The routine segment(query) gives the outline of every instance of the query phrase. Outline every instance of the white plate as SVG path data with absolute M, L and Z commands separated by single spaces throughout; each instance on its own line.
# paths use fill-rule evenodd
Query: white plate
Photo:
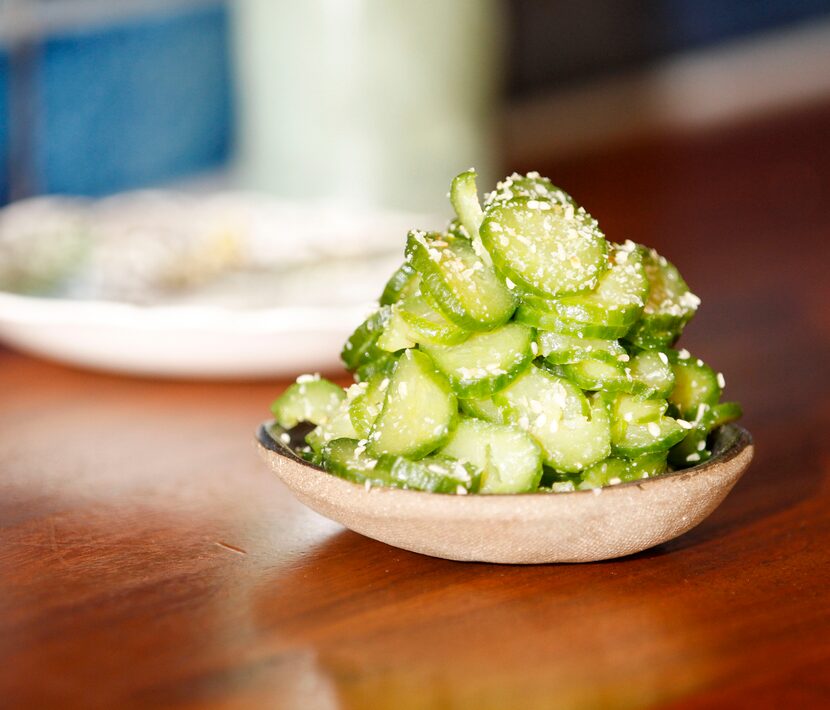
M 340 370 L 339 355 L 343 342 L 370 311 L 387 278 L 401 261 L 406 228 L 420 224 L 413 215 L 347 213 L 283 203 L 260 197 L 210 196 L 197 204 L 213 209 L 240 231 L 243 247 L 251 252 L 251 271 L 232 272 L 204 285 L 140 304 L 116 290 L 135 276 L 130 259 L 118 261 L 119 239 L 130 228 L 128 247 L 145 244 L 141 240 L 165 239 L 165 232 L 184 234 L 183 220 L 194 212 L 180 209 L 175 220 L 159 217 L 141 233 L 131 227 L 149 200 L 161 199 L 155 193 L 109 199 L 86 219 L 96 228 L 105 223 L 101 215 L 119 228 L 108 244 L 110 261 L 100 261 L 90 279 L 90 261 L 59 298 L 0 291 L 0 340 L 20 350 L 83 367 L 136 375 L 196 378 L 258 378 L 291 376 L 304 372 Z M 44 198 L 38 203 L 20 203 L 4 210 L 7 244 L 13 242 L 17 260 L 31 258 L 31 264 L 49 263 L 42 252 L 49 239 L 27 239 L 32 224 L 43 226 Z M 64 207 L 59 204 L 50 224 L 51 232 L 61 234 Z M 113 281 L 116 292 L 90 290 L 89 285 Z M 434 218 L 420 221 L 427 229 L 434 224 Z M 126 268 L 123 279 L 115 268 Z
M 273 308 L 246 312 L 207 306 L 145 307 L 113 302 L 39 298 L 0 293 L 0 337 L 8 344 L 27 352 L 79 366 L 129 374 L 197 378 L 255 378 L 292 375 L 300 372 L 332 370 L 338 368 L 338 356 L 344 340 L 369 311 L 369 305 L 342 308 L 308 307 Z

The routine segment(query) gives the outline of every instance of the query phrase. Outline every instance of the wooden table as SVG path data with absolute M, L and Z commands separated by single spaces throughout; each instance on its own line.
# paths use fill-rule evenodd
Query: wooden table
M 721 508 L 699 527 L 676 541 L 627 559 L 575 566 L 514 567 L 455 563 L 407 553 L 346 531 L 297 504 L 258 460 L 252 433 L 284 383 L 212 384 L 145 381 L 76 371 L 5 351 L 0 352 L 0 704 L 4 707 L 192 707 L 381 708 L 816 707 L 830 702 L 830 601 L 828 597 L 830 526 L 830 277 L 830 109 L 826 107 L 721 133 L 657 140 L 620 148 L 573 164 L 548 165 L 549 172 L 599 217 L 612 239 L 634 238 L 658 246 L 679 265 L 705 304 L 684 340 L 687 346 L 728 374 L 728 397 L 742 401 L 757 444 L 756 462 Z

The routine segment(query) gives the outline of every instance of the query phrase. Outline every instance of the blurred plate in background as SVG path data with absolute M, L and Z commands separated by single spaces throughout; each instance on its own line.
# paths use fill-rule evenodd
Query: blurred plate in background
M 48 197 L 22 202 L 0 211 L 0 340 L 22 350 L 79 366 L 138 375 L 208 378 L 259 378 L 338 369 L 341 343 L 368 313 L 390 273 L 402 261 L 401 238 L 411 226 L 434 227 L 437 219 L 408 214 L 356 213 L 333 207 L 285 203 L 257 195 L 224 193 L 201 197 L 160 192 L 141 192 L 93 202 Z

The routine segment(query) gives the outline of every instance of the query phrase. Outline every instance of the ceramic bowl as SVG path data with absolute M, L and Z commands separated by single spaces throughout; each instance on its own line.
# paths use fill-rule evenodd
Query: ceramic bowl
M 596 561 L 630 555 L 675 538 L 701 523 L 723 500 L 750 464 L 754 451 L 751 435 L 738 425 L 727 425 L 715 432 L 714 457 L 700 465 L 658 477 L 584 491 L 503 495 L 445 495 L 381 487 L 367 488 L 332 475 L 298 457 L 289 444 L 279 440 L 283 430 L 273 423 L 263 423 L 258 432 L 259 451 L 268 465 L 300 501 L 322 515 L 362 535 L 410 551 L 451 560 L 517 564 Z

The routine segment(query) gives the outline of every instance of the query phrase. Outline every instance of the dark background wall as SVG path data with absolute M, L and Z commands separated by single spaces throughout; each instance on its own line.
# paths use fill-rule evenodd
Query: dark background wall
M 510 97 L 524 97 L 551 88 L 559 88 L 603 76 L 641 67 L 676 53 L 718 45 L 723 42 L 804 24 L 830 15 L 830 2 L 826 0 L 591 0 L 587 2 L 576 0 L 511 0 L 508 4 L 510 21 L 509 59 L 507 69 L 507 87 Z

